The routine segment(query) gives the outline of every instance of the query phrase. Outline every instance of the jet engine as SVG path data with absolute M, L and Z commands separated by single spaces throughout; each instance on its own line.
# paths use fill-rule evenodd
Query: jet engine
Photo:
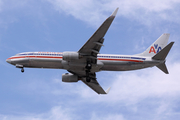
M 78 82 L 78 77 L 79 76 L 68 73 L 64 73 L 66 74 L 62 74 L 62 81 L 65 82 Z
M 77 60 L 81 57 L 80 56 L 78 52 L 63 52 L 63 60 L 69 61 L 73 60 Z

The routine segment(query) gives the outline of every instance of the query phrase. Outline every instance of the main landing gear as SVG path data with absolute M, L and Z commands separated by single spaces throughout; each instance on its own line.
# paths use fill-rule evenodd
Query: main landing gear
M 86 82 L 90 82 L 91 80 L 90 73 L 91 67 L 92 69 L 92 64 L 88 62 L 87 63 L 87 64 L 85 68 L 86 68 Z
M 86 77 L 86 82 L 88 82 L 88 84 L 91 80 L 91 78 L 90 77 Z
M 87 63 L 86 68 L 86 69 L 90 71 L 92 67 L 92 64 L 91 63 Z
M 89 76 L 90 72 L 91 71 L 86 70 L 86 82 L 90 82 L 91 80 L 90 76 L 89 78 L 90 74 Z

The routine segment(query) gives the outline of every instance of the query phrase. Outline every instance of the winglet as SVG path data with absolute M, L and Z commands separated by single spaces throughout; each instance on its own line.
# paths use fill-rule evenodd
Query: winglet
M 119 8 L 115 8 L 117 9 L 110 15 L 113 16 L 115 17 Z
M 108 94 L 111 88 L 110 86 L 105 92 L 107 93 L 105 94 Z

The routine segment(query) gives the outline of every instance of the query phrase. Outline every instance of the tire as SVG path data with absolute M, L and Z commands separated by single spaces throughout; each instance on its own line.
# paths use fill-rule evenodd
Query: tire
M 24 71 L 23 67 L 21 70 L 22 74 Z
M 89 63 L 87 63 L 86 68 L 86 69 L 90 70 L 92 67 L 93 66 Z
M 87 77 L 86 78 L 86 82 L 88 82 L 88 84 L 91 80 L 91 78 Z

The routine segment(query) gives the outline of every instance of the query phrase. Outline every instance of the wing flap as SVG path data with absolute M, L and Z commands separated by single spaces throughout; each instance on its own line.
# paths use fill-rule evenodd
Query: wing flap
M 82 55 L 83 55 L 90 58 L 90 56 L 97 57 L 97 53 L 98 55 L 101 48 L 103 45 L 104 40 L 103 36 L 104 37 L 112 22 L 113 21 L 118 10 L 118 7 L 112 14 L 111 16 L 106 19 L 103 23 L 96 31 L 89 39 L 82 47 L 78 52 Z
M 86 82 L 86 78 L 83 78 L 81 81 L 83 82 L 93 90 L 97 93 L 100 94 L 107 94 L 104 90 L 99 84 L 97 81 L 98 80 L 93 79 L 89 82 Z M 109 92 L 109 89 L 106 91 Z

